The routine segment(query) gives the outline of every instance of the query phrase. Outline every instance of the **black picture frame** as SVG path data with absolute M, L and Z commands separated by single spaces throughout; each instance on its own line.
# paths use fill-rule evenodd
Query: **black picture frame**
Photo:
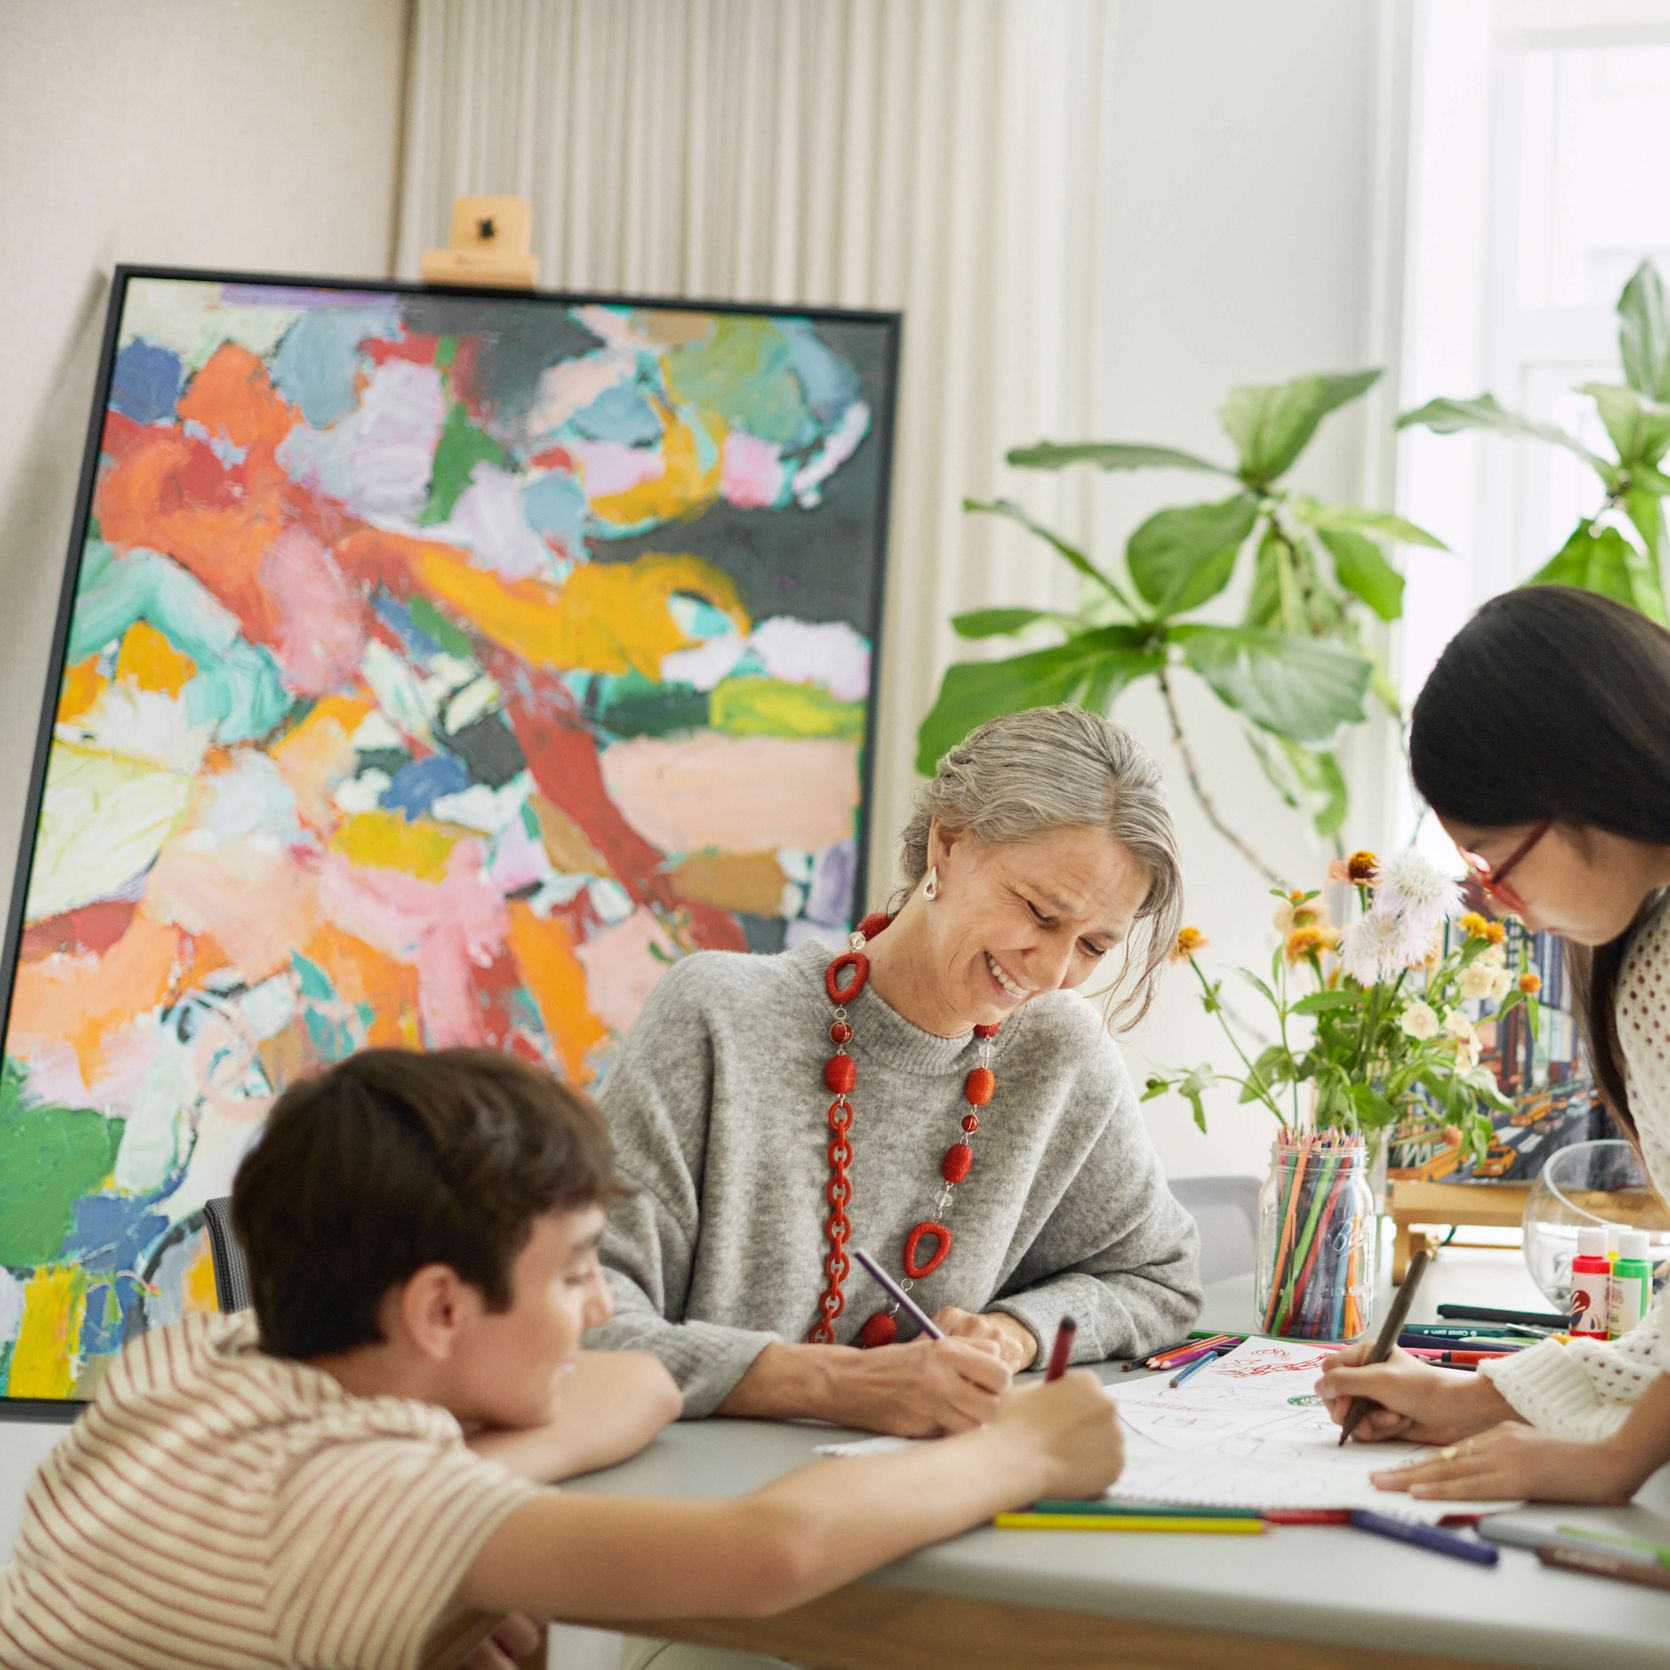
M 134 281 L 158 280 L 448 300 L 479 300 L 569 308 L 589 306 L 768 317 L 871 327 L 881 333 L 881 381 L 874 410 L 874 441 L 879 453 L 870 607 L 864 627 L 872 650 L 861 754 L 853 898 L 855 915 L 862 915 L 869 881 L 868 860 L 884 645 L 884 607 L 903 317 L 899 311 L 803 306 L 679 296 L 515 288 L 159 265 L 122 264 L 114 267 L 41 703 L 4 938 L 0 943 L 0 1059 L 4 1059 L 31 876 L 36 856 L 47 769 L 73 611 L 80 577 L 127 294 Z M 87 1404 L 85 1399 L 18 1398 L 0 1392 L 0 1419 L 73 1421 Z M 192 1219 L 174 1227 L 191 1229 Z

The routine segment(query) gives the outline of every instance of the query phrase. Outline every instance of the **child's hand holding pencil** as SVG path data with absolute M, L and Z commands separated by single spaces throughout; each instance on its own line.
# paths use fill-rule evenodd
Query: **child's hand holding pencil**
M 1486 1375 L 1455 1375 L 1394 1348 L 1384 1362 L 1368 1363 L 1374 1343 L 1365 1341 L 1334 1353 L 1323 1367 L 1316 1388 L 1334 1422 L 1343 1423 L 1354 1397 L 1369 1399 L 1371 1405 L 1354 1430 L 1355 1439 L 1368 1441 L 1403 1440 L 1446 1445 L 1479 1432 L 1512 1417 L 1513 1411 Z
M 1055 1380 L 1011 1392 L 1003 1401 L 991 1431 L 1012 1436 L 1042 1459 L 1044 1476 L 1033 1494 L 1035 1498 L 1090 1497 L 1101 1493 L 1118 1478 L 1124 1466 L 1124 1443 L 1117 1409 L 1092 1372 L 1072 1370 Z

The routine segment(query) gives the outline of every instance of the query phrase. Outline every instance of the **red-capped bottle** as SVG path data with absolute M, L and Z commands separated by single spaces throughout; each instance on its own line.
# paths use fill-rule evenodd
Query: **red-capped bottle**
M 1578 1253 L 1572 1264 L 1571 1315 L 1570 1333 L 1574 1337 L 1585 1337 L 1605 1340 L 1608 1336 L 1609 1323 L 1611 1267 L 1606 1256 L 1606 1228 L 1597 1226 L 1579 1230 Z

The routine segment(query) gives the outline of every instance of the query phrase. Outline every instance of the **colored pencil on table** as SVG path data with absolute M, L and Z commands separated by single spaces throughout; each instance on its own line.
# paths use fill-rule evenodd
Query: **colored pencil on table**
M 1190 1362 L 1169 1379 L 1168 1386 L 1175 1389 L 1192 1375 L 1209 1363 L 1215 1361 L 1219 1353 L 1214 1350 L 1205 1353 Z
M 1499 1562 L 1500 1552 L 1497 1546 L 1421 1523 L 1380 1514 L 1369 1510 L 1356 1509 L 1350 1512 L 1350 1523 L 1355 1528 L 1481 1565 L 1494 1565 Z
M 1169 1348 L 1146 1359 L 1145 1366 L 1150 1369 L 1163 1369 L 1175 1367 L 1205 1351 L 1224 1349 L 1242 1342 L 1242 1336 L 1227 1334 L 1217 1334 L 1200 1339 L 1187 1341 L 1184 1345 Z
M 1091 1515 L 1014 1512 L 997 1515 L 993 1523 L 1000 1529 L 1023 1529 L 1110 1532 L 1189 1532 L 1219 1534 L 1257 1534 L 1265 1531 L 1265 1521 L 1255 1518 L 1224 1519 L 1194 1515 L 1182 1516 L 1118 1517 Z
M 1255 1519 L 1269 1517 L 1256 1509 L 1244 1508 L 1210 1507 L 1171 1503 L 1114 1501 L 1104 1497 L 1083 1499 L 1041 1499 L 1031 1504 L 1027 1511 L 1044 1514 L 1080 1514 L 1127 1518 L 1141 1517 Z
M 1565 1525 L 1557 1527 L 1557 1536 L 1564 1538 L 1571 1538 L 1582 1542 L 1607 1546 L 1615 1552 L 1627 1552 L 1644 1559 L 1650 1559 L 1661 1565 L 1670 1566 L 1670 1547 L 1662 1546 L 1643 1539 L 1581 1527 Z
M 1538 1560 L 1546 1566 L 1606 1577 L 1663 1590 L 1670 1590 L 1670 1569 L 1629 1559 L 1619 1554 L 1598 1549 L 1591 1550 L 1559 1544 L 1541 1546 L 1537 1551 Z

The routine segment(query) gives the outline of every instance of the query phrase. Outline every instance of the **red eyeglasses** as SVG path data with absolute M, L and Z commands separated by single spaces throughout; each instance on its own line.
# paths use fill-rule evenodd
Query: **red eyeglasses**
M 1499 869 L 1493 870 L 1491 865 L 1477 854 L 1462 848 L 1457 849 L 1485 891 L 1500 902 L 1512 914 L 1523 916 L 1529 908 L 1521 895 L 1514 889 L 1506 885 L 1506 880 L 1511 871 L 1522 862 L 1552 827 L 1552 820 L 1546 820 L 1536 825 L 1525 839 L 1504 862 Z

